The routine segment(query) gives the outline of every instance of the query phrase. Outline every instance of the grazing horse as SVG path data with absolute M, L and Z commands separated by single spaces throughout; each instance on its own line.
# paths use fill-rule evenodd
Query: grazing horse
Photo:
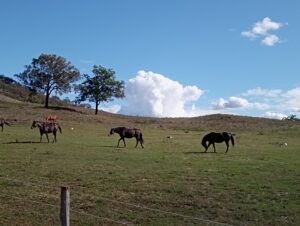
M 40 141 L 41 143 L 43 134 L 45 134 L 48 141 L 49 144 L 48 132 L 49 133 L 53 133 L 54 137 L 53 141 L 52 143 L 56 142 L 56 134 L 58 129 L 62 134 L 62 130 L 60 126 L 57 122 L 47 122 L 33 121 L 31 128 L 32 129 L 38 127 L 40 132 Z
M 142 133 L 140 129 L 134 128 L 132 129 L 124 127 L 117 127 L 115 128 L 111 128 L 109 135 L 113 135 L 114 133 L 118 133 L 120 136 L 120 140 L 119 138 L 117 147 L 119 147 L 119 144 L 121 140 L 123 140 L 124 146 L 125 147 L 126 147 L 125 138 L 131 138 L 135 137 L 136 139 L 136 146 L 134 147 L 137 147 L 139 141 L 141 145 L 143 149 L 144 148 L 143 144 L 144 142 Z
M 213 145 L 214 151 L 215 152 L 216 152 L 215 145 L 215 143 L 218 143 L 225 142 L 227 147 L 226 152 L 227 154 L 229 146 L 229 141 L 230 139 L 233 147 L 234 145 L 234 141 L 233 134 L 226 132 L 218 133 L 212 132 L 210 133 L 205 135 L 203 138 L 201 143 L 204 148 L 206 153 L 208 149 L 211 144 Z M 207 144 L 208 141 L 208 146 Z
M 10 123 L 3 119 L 0 119 L 0 125 L 2 128 L 1 132 L 2 131 L 3 133 L 4 125 L 6 125 L 10 126 Z

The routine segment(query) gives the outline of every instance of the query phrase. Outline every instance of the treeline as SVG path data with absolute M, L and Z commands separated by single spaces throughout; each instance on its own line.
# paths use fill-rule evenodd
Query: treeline
M 92 71 L 93 75 L 81 74 L 79 70 L 63 57 L 52 54 L 42 54 L 37 58 L 33 58 L 31 64 L 25 65 L 25 70 L 18 74 L 14 75 L 18 81 L 8 77 L 1 75 L 0 80 L 0 93 L 15 99 L 22 101 L 45 104 L 44 105 L 47 109 L 50 103 L 55 105 L 68 104 L 73 104 L 80 105 L 87 100 L 95 104 L 95 114 L 97 114 L 100 103 L 110 101 L 114 98 L 124 98 L 125 82 L 116 80 L 114 69 L 107 69 L 99 65 L 94 65 Z M 67 98 L 63 100 L 56 96 L 73 91 L 74 91 L 78 94 L 75 100 L 72 102 Z M 88 107 L 91 105 L 83 104 L 83 105 Z
M 297 116 L 293 114 L 291 115 L 290 115 L 282 119 L 282 120 L 295 121 L 300 121 L 300 119 L 296 117 Z

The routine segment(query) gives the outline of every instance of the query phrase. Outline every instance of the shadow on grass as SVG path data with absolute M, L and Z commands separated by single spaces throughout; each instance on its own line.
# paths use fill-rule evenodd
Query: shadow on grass
M 110 145 L 97 145 L 97 147 L 110 148 L 120 148 L 122 147 L 118 147 Z
M 125 149 L 128 147 L 119 146 L 121 147 L 119 147 L 112 145 L 108 146 L 110 145 L 98 145 L 97 147 L 110 148 L 121 149 Z
M 218 152 L 182 152 L 185 154 L 215 154 Z
M 2 144 L 40 144 L 47 143 L 49 142 L 45 142 L 33 141 L 14 141 L 10 142 L 6 142 Z

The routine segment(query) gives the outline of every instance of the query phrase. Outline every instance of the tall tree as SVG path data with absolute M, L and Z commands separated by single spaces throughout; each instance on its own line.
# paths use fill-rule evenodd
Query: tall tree
M 107 69 L 101 66 L 97 66 L 95 65 L 92 71 L 94 75 L 93 78 L 86 74 L 84 76 L 85 79 L 82 84 L 78 85 L 77 90 L 79 92 L 79 96 L 77 97 L 76 101 L 80 103 L 80 102 L 88 100 L 95 103 L 95 114 L 98 114 L 98 107 L 101 102 L 105 102 L 112 101 L 112 97 L 120 98 L 124 98 L 124 81 L 117 81 L 115 77 L 115 72 L 111 69 Z
M 79 70 L 74 67 L 71 63 L 61 56 L 57 56 L 53 54 L 41 54 L 37 59 L 33 58 L 31 65 L 25 65 L 25 69 L 22 73 L 15 75 L 23 84 L 32 90 L 37 91 L 43 92 L 45 95 L 45 107 L 48 108 L 49 104 L 49 97 L 53 91 L 58 94 L 69 92 L 71 89 L 71 83 L 75 82 L 80 78 L 80 74 Z

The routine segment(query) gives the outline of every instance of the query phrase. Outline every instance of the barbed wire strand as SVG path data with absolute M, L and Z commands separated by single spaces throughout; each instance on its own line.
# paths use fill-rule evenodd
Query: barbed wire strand
M 98 219 L 108 221 L 115 223 L 121 224 L 124 225 L 133 225 L 135 224 L 123 222 L 114 220 L 106 217 L 97 216 L 89 213 L 72 208 L 69 209 L 74 212 L 79 214 L 84 215 Z M 57 209 L 60 209 L 60 207 L 55 205 L 39 201 L 32 200 L 10 195 L 9 194 L 5 194 L 1 192 L 0 195 L 0 196 L 4 197 L 2 196 L 8 197 L 19 200 L 20 201 L 25 201 L 42 205 L 47 206 L 53 207 Z
M 40 187 L 49 189 L 49 187 L 56 188 L 58 191 L 61 186 L 60 185 L 48 183 L 44 181 L 35 180 L 34 182 L 26 182 L 22 180 L 8 177 L 4 177 L 0 175 L 0 179 L 3 179 L 14 182 L 22 183 L 26 185 L 28 185 Z M 290 191 L 275 191 L 275 193 L 285 194 L 289 193 L 288 194 L 296 195 L 300 194 L 300 192 L 298 191 L 288 192 Z M 161 184 L 161 183 L 169 185 L 175 185 L 171 182 L 167 182 L 165 181 L 163 182 L 159 182 L 160 186 Z M 239 190 L 240 189 L 234 190 L 235 189 L 230 189 L 230 191 L 236 191 L 242 193 L 247 193 L 248 195 L 248 192 Z M 191 178 L 197 177 L 195 176 L 188 176 Z M 270 193 L 270 191 L 265 191 L 265 193 Z M 155 183 L 154 181 L 148 180 L 149 181 Z M 35 184 L 38 183 L 40 184 Z M 157 181 L 156 183 L 158 183 Z M 63 184 L 62 182 L 61 184 Z M 264 192 L 263 190 L 262 192 Z M 44 185 L 41 185 L 42 184 Z
M 119 221 L 104 217 L 97 216 L 89 213 L 83 212 L 85 211 L 76 210 L 72 208 L 70 208 L 71 211 L 79 214 L 84 215 L 91 217 L 96 218 L 100 220 L 111 221 L 109 222 L 117 223 L 123 225 L 133 225 L 135 224 L 124 222 Z
M 42 213 L 32 209 L 30 209 L 30 213 L 34 213 L 34 214 L 39 216 L 40 217 L 44 217 L 46 216 L 51 218 L 51 221 L 56 222 L 54 221 L 59 221 L 59 218 L 56 216 L 54 216 L 58 214 Z M 23 202 L 24 200 L 17 199 L 16 201 L 19 202 Z M 6 196 L 7 198 L 7 195 L 1 195 L 0 193 L 0 197 Z M 8 220 L 5 221 L 8 222 Z
M 20 197 L 16 196 L 10 195 L 6 193 L 1 192 L 0 195 L 0 196 L 4 197 L 3 196 L 7 197 L 21 201 L 27 201 L 33 203 L 40 204 L 45 206 L 52 207 L 57 209 L 61 208 L 56 205 L 40 201 L 37 201 L 33 200 Z
M 170 215 L 171 215 L 188 219 L 196 220 L 212 224 L 219 225 L 229 226 L 233 226 L 233 225 L 225 223 L 215 221 L 202 218 L 198 217 L 191 216 L 173 212 L 156 209 L 149 207 L 139 205 L 115 200 L 107 198 L 100 196 L 95 196 L 86 194 L 85 197 L 89 197 L 87 196 L 97 199 L 99 199 L 110 202 L 115 203 L 121 204 L 134 207 L 137 208 L 151 211 L 165 214 Z M 77 194 L 79 193 L 73 192 L 73 193 Z M 81 196 L 83 196 L 82 194 Z
M 2 179 L 13 182 L 17 183 L 21 183 L 25 185 L 31 186 L 42 187 L 40 188 L 45 188 L 49 189 L 51 186 L 52 190 L 53 188 L 58 189 L 58 186 L 53 186 L 55 185 L 48 183 L 46 186 L 44 181 L 35 181 L 36 183 L 25 181 L 19 179 L 7 177 L 8 176 L 3 177 L 3 176 L 1 177 L 0 175 L 0 179 Z M 38 183 L 40 184 L 37 184 Z

